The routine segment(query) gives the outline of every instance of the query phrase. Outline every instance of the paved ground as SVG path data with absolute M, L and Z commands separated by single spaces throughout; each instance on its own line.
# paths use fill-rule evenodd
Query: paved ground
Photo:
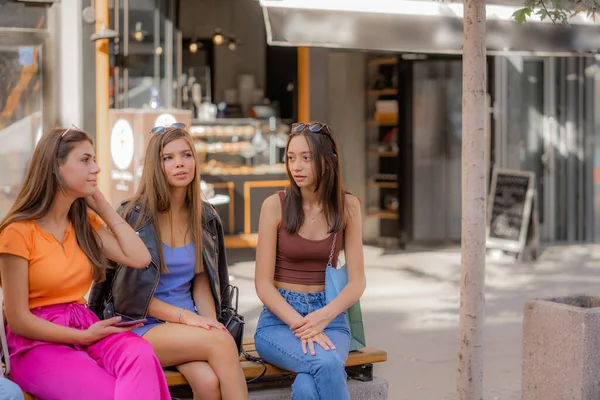
M 390 400 L 427 400 L 456 399 L 456 359 L 457 351 L 460 262 L 459 250 L 418 252 L 384 251 L 378 248 L 365 246 L 368 286 L 362 301 L 362 307 L 368 344 L 387 350 L 389 361 L 383 365 L 376 365 L 374 373 L 387 379 L 390 385 Z M 550 247 L 545 250 L 540 260 L 534 263 L 515 264 L 504 260 L 489 259 L 486 269 L 486 304 L 484 388 L 486 400 L 520 399 L 521 371 L 521 337 L 523 304 L 527 299 L 574 294 L 596 294 L 600 276 L 600 245 L 580 245 Z M 253 335 L 261 305 L 254 291 L 253 277 L 254 264 L 252 260 L 253 252 L 246 252 L 230 256 L 231 273 L 241 292 L 240 307 L 247 320 L 246 336 Z

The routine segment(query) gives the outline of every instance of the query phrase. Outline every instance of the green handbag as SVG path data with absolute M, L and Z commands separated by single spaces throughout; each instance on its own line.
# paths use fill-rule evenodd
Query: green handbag
M 351 335 L 350 351 L 354 351 L 366 347 L 366 342 L 363 322 L 361 309 L 359 300 L 347 310 L 347 314 L 346 317 L 348 321 L 350 329 Z

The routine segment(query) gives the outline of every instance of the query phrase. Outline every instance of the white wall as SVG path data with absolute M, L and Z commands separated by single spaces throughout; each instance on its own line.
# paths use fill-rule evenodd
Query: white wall
M 82 127 L 83 117 L 82 56 L 82 24 L 83 26 L 81 0 L 62 1 L 59 6 L 60 10 L 59 14 L 61 23 L 58 27 L 59 55 L 60 53 L 59 64 L 59 77 L 60 81 L 59 90 L 59 124 L 63 127 L 69 127 L 73 124 L 79 127 Z
M 225 44 L 215 48 L 215 68 L 213 72 L 215 79 L 215 86 L 213 90 L 213 101 L 223 100 L 224 90 L 237 87 L 237 78 L 239 74 L 251 74 L 255 76 L 256 86 L 265 89 L 266 60 L 266 36 L 261 7 L 257 1 L 251 0 L 181 0 L 180 9 L 180 28 L 184 37 L 192 37 L 207 38 L 211 37 L 216 27 L 220 27 L 225 36 L 232 34 L 239 38 L 242 42 L 235 51 L 229 50 Z

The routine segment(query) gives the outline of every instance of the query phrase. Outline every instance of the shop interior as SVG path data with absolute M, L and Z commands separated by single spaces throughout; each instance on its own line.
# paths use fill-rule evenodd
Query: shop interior
M 109 94 L 111 130 L 116 135 L 124 135 L 114 126 L 129 120 L 133 132 L 148 130 L 146 125 L 162 117 L 163 122 L 183 122 L 187 124 L 202 162 L 202 187 L 204 195 L 217 209 L 222 218 L 228 247 L 255 246 L 259 212 L 262 201 L 272 193 L 285 187 L 288 182 L 283 162 L 289 124 L 297 120 L 297 48 L 267 47 L 262 11 L 258 2 L 247 0 L 205 0 L 195 1 L 115 0 L 109 7 L 109 19 L 119 38 L 111 42 Z M 112 180 L 113 202 L 118 202 L 132 193 L 140 174 L 142 150 L 138 148 L 131 163 L 124 162 L 121 168 L 113 162 Z

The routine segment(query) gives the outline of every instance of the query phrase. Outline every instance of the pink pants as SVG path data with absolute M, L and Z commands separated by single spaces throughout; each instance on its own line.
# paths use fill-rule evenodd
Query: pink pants
M 130 332 L 111 335 L 90 346 L 66 345 L 33 340 L 14 334 L 7 328 L 8 347 L 11 353 L 11 379 L 26 392 L 30 393 L 40 400 L 78 400 L 82 399 L 99 400 L 171 399 L 163 371 L 148 341 Z M 57 324 L 78 329 L 86 329 L 99 319 L 84 305 L 73 303 L 42 307 L 31 310 L 34 315 Z

